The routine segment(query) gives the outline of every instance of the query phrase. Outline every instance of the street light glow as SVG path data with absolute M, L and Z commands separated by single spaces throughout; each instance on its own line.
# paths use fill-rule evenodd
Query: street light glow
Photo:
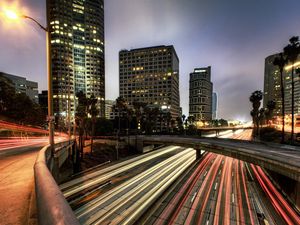
M 5 13 L 6 17 L 12 20 L 17 20 L 19 17 L 19 15 L 15 12 L 11 10 L 5 10 Z

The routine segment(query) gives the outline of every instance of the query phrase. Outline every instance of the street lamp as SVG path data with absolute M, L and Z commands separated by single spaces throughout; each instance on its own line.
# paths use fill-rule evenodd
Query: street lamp
M 21 15 L 12 10 L 6 9 L 5 11 L 4 9 L 4 14 L 8 19 L 13 20 L 17 20 L 21 18 L 28 19 L 32 21 L 37 25 L 43 30 L 46 32 L 46 39 L 47 59 L 47 70 L 48 90 L 48 112 L 49 132 L 49 142 L 51 149 L 51 154 L 54 155 L 54 126 L 53 105 L 53 98 L 52 100 L 53 94 L 52 86 L 51 55 L 51 48 L 50 37 L 49 26 L 45 27 L 38 22 L 38 21 L 31 17 L 26 15 Z M 49 15 L 47 15 L 47 21 L 49 21 Z

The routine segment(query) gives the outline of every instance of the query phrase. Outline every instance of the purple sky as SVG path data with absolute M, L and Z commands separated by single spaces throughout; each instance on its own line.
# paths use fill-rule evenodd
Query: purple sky
M 214 89 L 219 95 L 219 116 L 228 119 L 249 119 L 250 104 L 248 98 L 251 92 L 263 88 L 264 58 L 269 55 L 278 52 L 285 46 L 292 35 L 300 35 L 300 0 L 294 0 L 186 0 L 105 0 L 106 63 L 106 99 L 115 99 L 118 95 L 118 50 L 157 45 L 174 45 L 180 60 L 180 85 L 181 105 L 185 114 L 188 115 L 188 91 L 189 74 L 195 67 L 212 66 L 212 79 L 214 83 Z M 28 21 L 24 21 L 20 24 L 8 24 L 0 19 L 0 71 L 25 76 L 29 79 L 38 81 L 40 90 L 46 89 L 45 38 L 44 33 L 34 26 Z M 25 11 L 30 11 L 30 15 L 45 24 L 45 0 L 19 0 L 19 4 L 25 6 Z M 12 0 L 1 0 L 0 6 L 3 1 L 9 2 Z

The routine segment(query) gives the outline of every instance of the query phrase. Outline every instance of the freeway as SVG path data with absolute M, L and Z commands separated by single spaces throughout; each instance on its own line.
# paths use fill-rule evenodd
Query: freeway
M 239 160 L 211 153 L 205 153 L 201 160 L 193 169 L 170 188 L 148 211 L 136 224 L 233 224 L 300 224 L 300 218 L 278 191 L 270 181 L 263 169 L 258 166 L 252 165 Z M 250 138 L 248 131 L 242 133 L 233 135 L 234 138 Z
M 196 152 L 192 149 L 188 149 L 176 146 L 167 146 L 160 149 L 107 167 L 102 169 L 98 169 L 61 185 L 61 189 L 75 211 L 77 217 L 82 224 L 101 224 L 109 221 L 114 224 L 125 223 L 123 220 L 131 221 L 131 223 L 136 220 L 139 216 L 146 209 L 145 204 L 149 206 L 164 190 L 170 186 L 172 182 L 178 178 L 182 172 L 186 170 L 196 159 Z M 106 185 L 108 181 L 110 185 Z M 85 190 L 90 188 L 90 191 Z
M 176 146 L 171 146 L 160 149 L 160 151 L 156 151 L 145 154 L 110 166 L 103 169 L 97 170 L 91 173 L 86 174 L 70 181 L 60 185 L 60 188 L 67 199 L 75 195 L 81 194 L 84 190 L 92 189 L 108 181 L 113 177 L 118 175 L 124 172 L 128 172 L 128 171 L 156 158 L 166 155 L 168 156 L 169 153 L 176 152 L 183 148 Z
M 89 172 L 59 186 L 69 201 L 75 213 L 81 224 L 208 224 L 300 224 L 299 216 L 272 184 L 265 170 L 258 166 L 225 156 L 207 152 L 197 161 L 194 149 L 175 146 L 169 146 L 112 165 Z M 220 138 L 230 137 L 237 139 L 250 140 L 252 131 L 237 131 L 233 133 L 225 132 Z

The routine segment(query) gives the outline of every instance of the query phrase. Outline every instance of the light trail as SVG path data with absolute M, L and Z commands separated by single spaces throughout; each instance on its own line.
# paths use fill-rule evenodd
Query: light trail
M 247 207 L 250 218 L 250 220 L 251 224 L 255 224 L 254 222 L 254 218 L 251 208 L 249 198 L 248 190 L 246 182 L 245 174 L 243 168 L 244 162 L 240 161 L 240 167 L 242 175 L 242 181 L 243 189 L 245 194 Z
M 44 137 L 26 137 L 28 138 L 21 137 L 5 138 L 7 139 L 1 138 L 0 141 L 0 152 L 5 150 L 10 150 L 18 148 L 27 147 L 38 145 L 45 145 L 48 143 L 49 139 L 47 136 L 42 136 Z M 55 142 L 60 142 L 67 139 L 64 137 L 55 137 Z
M 144 191 L 141 196 L 141 198 L 128 208 L 122 213 L 122 217 L 116 218 L 112 220 L 111 224 L 132 224 L 132 221 L 135 221 L 136 218 L 148 208 L 150 204 L 156 200 L 158 196 L 162 194 L 189 166 L 196 160 L 196 155 L 194 151 L 193 149 L 192 155 L 184 160 L 180 159 L 181 162 L 171 170 L 167 172 L 167 176 L 162 179 L 158 179 L 159 182 L 156 185 L 149 189 Z
M 251 167 L 259 183 L 264 191 L 270 199 L 272 204 L 279 214 L 280 214 L 287 224 L 291 225 L 294 224 L 300 224 L 300 218 L 287 202 L 274 186 L 270 180 L 266 175 L 262 169 L 258 166 L 251 164 Z
M 200 188 L 194 201 L 191 208 L 195 209 L 198 208 L 200 201 L 200 197 L 202 196 L 206 186 L 208 186 L 209 187 L 205 189 L 211 191 L 213 185 L 213 181 L 215 178 L 217 174 L 219 166 L 220 166 L 222 161 L 222 157 L 221 156 L 217 156 L 211 168 L 206 176 L 204 181 Z M 185 221 L 185 224 L 191 224 L 193 223 L 194 215 L 195 217 L 194 211 L 190 211 Z M 197 218 L 194 218 L 198 221 L 202 221 L 203 213 L 201 210 Z M 207 203 L 209 194 L 207 193 L 206 192 L 205 199 L 203 205 L 207 205 L 205 204 Z
M 238 224 L 245 224 L 245 219 L 243 209 L 241 206 L 243 205 L 242 202 L 242 193 L 240 183 L 240 174 L 239 172 L 241 171 L 239 165 L 239 161 L 237 160 L 235 160 L 235 167 L 236 175 L 235 177 L 237 197 L 236 211 L 238 216 L 237 221 Z
M 224 192 L 225 194 L 224 215 L 224 220 L 223 224 L 228 225 L 230 225 L 230 207 L 231 203 L 230 199 L 231 197 L 231 193 L 232 173 L 232 165 L 233 159 L 228 157 L 226 157 L 225 160 L 225 166 L 227 174 L 226 173 L 225 188 Z
M 228 158 L 225 158 L 225 162 L 222 170 L 221 177 L 221 181 L 220 181 L 218 193 L 217 198 L 217 202 L 215 207 L 214 222 L 213 224 L 216 225 L 220 224 L 219 223 L 221 202 L 223 187 L 225 178 L 225 174 L 227 171 L 228 164 L 227 163 Z
M 213 153 L 209 153 L 204 156 L 204 157 L 200 164 L 199 164 L 197 168 L 185 183 L 178 193 L 175 196 L 167 207 L 166 207 L 161 215 L 161 217 L 165 218 L 169 216 L 169 215 L 173 215 L 171 216 L 169 224 L 175 222 L 180 210 L 181 210 L 183 206 L 194 187 L 196 183 L 200 177 L 202 173 L 208 164 L 210 164 L 213 159 Z M 157 221 L 156 225 L 160 225 L 164 222 L 162 221 Z M 174 205 L 177 205 L 175 212 L 171 214 L 171 213 L 174 209 Z M 184 195 L 183 199 L 180 202 L 180 198 Z M 195 199 L 196 195 L 196 192 L 193 198 Z
M 171 163 L 171 162 L 179 156 L 180 156 L 184 153 L 181 152 L 174 156 L 170 157 L 147 170 L 143 172 L 131 179 L 118 186 L 114 189 L 105 193 L 92 201 L 91 201 L 82 207 L 75 211 L 75 213 L 79 218 L 85 215 L 98 207 L 98 205 L 102 204 L 103 201 L 105 201 L 110 198 L 113 194 L 116 195 L 120 193 L 125 190 L 127 186 L 130 186 L 134 184 L 139 183 L 147 176 L 152 174 L 152 173 L 156 171 L 159 172 L 159 169 L 164 167 Z
M 126 182 L 98 197 L 98 199 L 91 204 L 89 203 L 83 206 L 75 212 L 81 223 L 85 224 L 89 224 L 93 223 L 98 224 L 102 222 L 109 217 L 121 207 L 128 204 L 132 204 L 131 200 L 143 198 L 143 196 L 152 191 L 159 191 L 159 187 L 163 188 L 162 185 L 168 180 L 179 176 L 179 171 L 183 172 L 179 169 L 182 167 L 186 168 L 191 163 L 195 160 L 195 151 L 192 149 L 187 149 L 171 157 L 152 167 L 136 177 L 134 177 Z M 129 207 L 139 208 L 140 207 L 134 204 Z M 140 200 L 136 203 L 141 205 L 142 201 Z M 102 208 L 105 207 L 105 209 L 98 211 L 100 210 L 96 210 Z
M 212 163 L 207 163 L 208 155 L 204 156 L 202 160 L 184 184 L 182 184 L 177 192 L 172 198 L 166 207 L 163 209 L 155 220 L 155 225 L 184 223 L 185 224 L 218 224 L 231 225 L 233 219 L 235 224 L 249 224 L 253 225 L 258 223 L 258 218 L 255 209 L 254 203 L 250 201 L 253 196 L 250 192 L 250 182 L 254 182 L 252 178 L 249 182 L 246 177 L 247 169 L 244 162 L 239 160 L 210 153 L 209 157 L 216 157 Z M 233 137 L 235 139 L 251 140 L 251 130 L 243 132 L 236 132 Z M 186 211 L 187 207 L 191 210 Z M 265 218 L 264 223 L 268 222 Z
M 49 131 L 38 127 L 29 126 L 17 124 L 0 120 L 0 130 L 7 130 L 12 131 L 25 132 L 39 134 L 44 134 L 48 135 L 49 133 Z M 58 136 L 62 136 L 67 137 L 67 134 L 60 132 L 55 132 L 55 135 Z
M 161 151 L 157 151 L 151 152 L 135 158 L 117 164 L 95 172 L 91 174 L 85 175 L 79 178 L 75 179 L 60 186 L 61 190 L 62 190 L 65 197 L 67 198 L 88 188 L 94 185 L 100 184 L 105 181 L 116 175 L 126 171 L 144 163 L 155 158 L 176 150 L 181 148 L 177 146 L 173 146 L 171 147 L 166 147 Z

